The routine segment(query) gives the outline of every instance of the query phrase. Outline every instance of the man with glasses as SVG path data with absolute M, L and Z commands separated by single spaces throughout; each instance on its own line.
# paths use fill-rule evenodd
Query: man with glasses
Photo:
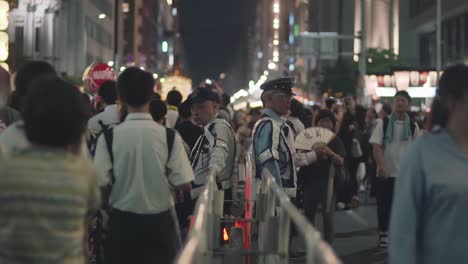
M 265 83 L 260 87 L 263 91 L 261 98 L 264 105 L 263 116 L 255 125 L 253 135 L 253 152 L 255 158 L 256 178 L 261 179 L 263 169 L 267 169 L 289 197 L 295 198 L 297 187 L 296 166 L 301 167 L 309 165 L 317 160 L 317 156 L 325 155 L 325 150 L 318 150 L 305 153 L 297 153 L 294 147 L 294 137 L 291 129 L 287 124 L 283 116 L 289 113 L 292 98 L 295 94 L 291 91 L 295 81 L 294 78 L 280 78 Z

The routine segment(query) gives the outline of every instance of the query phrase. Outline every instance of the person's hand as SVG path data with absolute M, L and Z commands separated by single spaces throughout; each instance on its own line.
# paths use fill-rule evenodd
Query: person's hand
M 224 94 L 224 92 L 222 88 L 216 81 L 212 80 L 212 85 L 215 89 L 215 90 L 220 96 Z
M 386 169 L 383 167 L 379 167 L 378 170 L 378 176 L 384 177 L 388 177 L 390 176 Z
M 323 145 L 321 146 L 319 146 L 314 149 L 314 150 L 316 153 L 318 158 L 324 158 L 329 156 L 331 151 L 327 146 Z
M 354 124 L 350 124 L 348 128 L 349 129 L 349 133 L 350 132 L 354 131 L 356 127 L 355 126 Z

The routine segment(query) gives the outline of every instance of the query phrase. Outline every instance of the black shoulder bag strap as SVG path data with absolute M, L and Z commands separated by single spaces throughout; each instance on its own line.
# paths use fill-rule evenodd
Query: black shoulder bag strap
M 112 148 L 113 144 L 113 129 L 108 126 L 104 124 L 103 123 L 101 119 L 99 122 L 99 124 L 102 128 L 102 134 L 104 137 L 106 144 L 107 149 L 111 162 L 112 166 L 110 176 L 111 174 L 111 184 L 112 186 L 115 182 L 115 177 L 113 172 L 114 162 L 114 157 Z
M 167 128 L 166 129 L 166 136 L 167 142 L 168 154 L 168 158 L 167 162 L 169 162 L 172 152 L 174 140 L 175 138 L 175 131 L 173 129 Z

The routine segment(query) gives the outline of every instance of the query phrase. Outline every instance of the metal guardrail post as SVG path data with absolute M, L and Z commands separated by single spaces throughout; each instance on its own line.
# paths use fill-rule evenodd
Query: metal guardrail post
M 287 263 L 289 250 L 290 236 L 290 224 L 291 224 L 289 216 L 286 211 L 282 208 L 280 207 L 278 211 L 279 219 L 279 224 L 278 229 L 279 227 L 278 240 L 278 255 L 279 253 L 281 260 L 282 258 L 282 263 Z
M 204 190 L 199 197 L 196 204 L 194 214 L 194 223 L 191 231 L 187 239 L 187 242 L 182 251 L 176 259 L 175 263 L 180 264 L 194 263 L 195 264 L 202 264 L 211 263 L 213 235 L 218 231 L 217 227 L 213 226 L 212 222 L 214 209 L 213 205 L 214 199 L 214 191 L 217 190 L 216 183 L 216 171 L 210 170 L 207 183 Z

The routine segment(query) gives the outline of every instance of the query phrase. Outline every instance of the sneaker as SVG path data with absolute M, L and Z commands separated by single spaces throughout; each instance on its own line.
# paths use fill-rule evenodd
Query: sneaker
M 388 236 L 387 232 L 380 232 L 379 235 L 379 248 L 387 248 L 388 246 Z

